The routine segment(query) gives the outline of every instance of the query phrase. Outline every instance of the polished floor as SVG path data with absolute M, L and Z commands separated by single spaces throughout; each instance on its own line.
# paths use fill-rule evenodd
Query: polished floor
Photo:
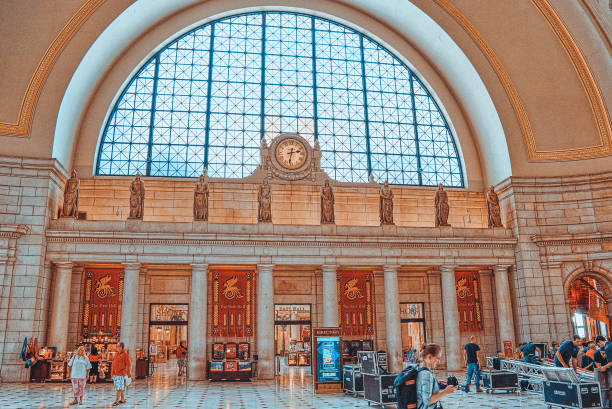
M 188 382 L 174 374 L 174 366 L 158 367 L 156 375 L 146 380 L 138 380 L 128 389 L 127 402 L 118 408 L 193 408 L 216 409 L 342 409 L 369 408 L 366 401 L 341 394 L 325 395 L 313 395 L 312 378 L 306 375 L 303 368 L 293 368 L 275 381 L 255 381 L 250 383 L 206 382 Z M 67 383 L 31 383 L 27 384 L 0 384 L 0 408 L 59 408 L 68 407 L 72 399 L 71 385 Z M 443 399 L 444 409 L 483 408 L 518 408 L 541 409 L 547 408 L 540 396 L 529 394 L 496 394 L 455 392 Z M 111 384 L 98 384 L 86 386 L 85 399 L 82 408 L 97 408 L 110 407 L 115 395 Z

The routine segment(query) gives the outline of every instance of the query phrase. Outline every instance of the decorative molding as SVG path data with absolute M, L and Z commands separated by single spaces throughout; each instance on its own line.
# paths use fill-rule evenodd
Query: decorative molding
M 612 129 L 603 100 L 592 75 L 579 49 L 566 28 L 554 10 L 546 0 L 531 0 L 534 5 L 544 16 L 561 42 L 577 72 L 587 95 L 598 128 L 600 139 L 600 145 L 572 149 L 554 150 L 538 150 L 532 128 L 525 108 L 517 90 L 502 62 L 495 52 L 482 35 L 464 14 L 448 0 L 433 0 L 459 24 L 474 41 L 483 53 L 496 73 L 509 98 L 519 122 L 530 160 L 548 160 L 575 159 L 607 155 L 612 153 Z
M 9 224 L 2 224 L 0 227 L 0 238 L 9 239 L 19 239 L 23 235 L 30 233 L 30 227 L 26 225 L 22 224 L 15 225 Z
M 531 240 L 539 247 L 551 246 L 574 245 L 593 244 L 597 244 L 609 242 L 612 242 L 612 233 L 591 233 L 593 234 L 559 235 L 537 235 L 531 236 Z
M 82 25 L 91 15 L 105 0 L 89 0 L 78 9 L 65 24 L 46 50 L 42 58 L 39 62 L 28 84 L 20 106 L 17 122 L 8 122 L 0 121 L 0 134 L 4 135 L 22 137 L 28 136 L 30 129 L 34 108 L 39 97 L 43 85 L 52 67 L 65 46 Z

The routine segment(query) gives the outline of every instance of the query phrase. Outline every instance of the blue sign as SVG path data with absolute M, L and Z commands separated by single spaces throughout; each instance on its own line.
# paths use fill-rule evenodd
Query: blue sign
M 341 381 L 341 362 L 340 339 L 339 337 L 316 337 L 317 359 L 317 379 L 319 382 L 332 381 Z

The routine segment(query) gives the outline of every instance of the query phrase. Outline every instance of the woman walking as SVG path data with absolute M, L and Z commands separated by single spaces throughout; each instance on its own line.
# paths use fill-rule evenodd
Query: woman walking
M 445 396 L 455 391 L 456 387 L 449 385 L 441 392 L 437 380 L 432 371 L 439 364 L 441 350 L 439 345 L 435 344 L 427 344 L 422 348 L 421 355 L 421 361 L 422 365 L 419 369 L 416 385 L 417 389 L 417 409 L 432 409 L 441 408 L 440 399 Z
M 92 383 L 96 383 L 99 375 L 99 367 L 100 355 L 96 347 L 92 346 L 90 355 L 89 356 L 89 360 L 91 364 L 91 369 L 89 373 L 89 382 Z
M 85 348 L 81 345 L 77 350 L 76 354 L 69 361 L 68 365 L 71 369 L 70 375 L 74 394 L 74 400 L 70 405 L 82 404 L 85 385 L 90 370 L 92 366 L 88 358 L 85 354 Z

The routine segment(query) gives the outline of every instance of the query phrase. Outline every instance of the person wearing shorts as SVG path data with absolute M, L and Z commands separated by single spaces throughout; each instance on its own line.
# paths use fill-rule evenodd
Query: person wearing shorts
M 178 376 L 183 376 L 185 372 L 186 360 L 187 350 L 183 345 L 184 341 L 180 341 L 179 345 L 176 350 L 176 354 L 178 367 Z
M 117 343 L 117 352 L 115 355 L 112 363 L 111 374 L 113 380 L 114 388 L 116 392 L 116 398 L 113 407 L 126 402 L 124 392 L 127 385 L 128 378 L 131 378 L 131 361 L 128 353 L 124 348 L 125 346 L 123 342 Z

